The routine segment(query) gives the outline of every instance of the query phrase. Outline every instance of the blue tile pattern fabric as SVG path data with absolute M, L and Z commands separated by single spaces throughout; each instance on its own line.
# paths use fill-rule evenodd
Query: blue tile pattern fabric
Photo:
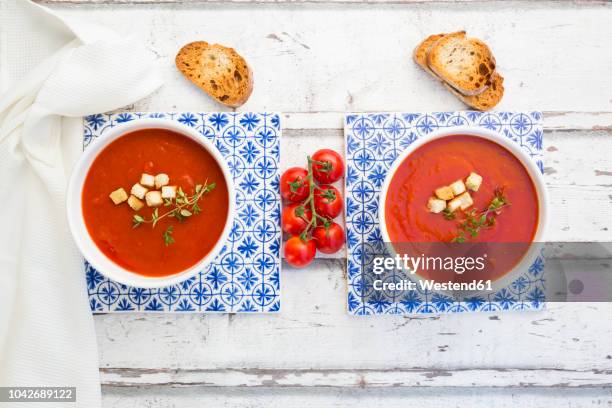
M 227 243 L 216 259 L 208 268 L 192 278 L 173 286 L 156 289 L 149 289 L 127 286 L 110 280 L 85 262 L 86 280 L 91 309 L 94 313 L 123 312 L 278 312 L 280 308 L 280 251 L 281 239 L 280 216 L 279 172 L 281 127 L 280 116 L 274 113 L 230 113 L 226 112 L 212 113 L 180 112 L 176 113 L 130 113 L 96 114 L 84 118 L 84 149 L 94 138 L 103 137 L 105 131 L 121 123 L 146 118 L 166 118 L 196 129 L 205 138 L 211 140 L 227 161 L 234 180 L 236 192 L 235 220 Z
M 345 118 L 346 157 L 347 163 L 346 188 L 346 205 L 348 261 L 348 312 L 354 315 L 438 313 L 475 311 L 526 310 L 537 310 L 544 306 L 543 258 L 539 257 L 520 277 L 507 287 L 489 295 L 457 301 L 436 292 L 408 291 L 402 292 L 396 297 L 380 295 L 373 291 L 372 282 L 362 271 L 371 246 L 382 247 L 383 241 L 379 227 L 378 210 L 379 194 L 388 170 L 401 152 L 414 141 L 442 128 L 465 126 L 481 127 L 496 131 L 517 143 L 531 156 L 541 171 L 543 171 L 543 133 L 541 112 L 487 112 L 463 111 L 458 112 L 349 114 Z

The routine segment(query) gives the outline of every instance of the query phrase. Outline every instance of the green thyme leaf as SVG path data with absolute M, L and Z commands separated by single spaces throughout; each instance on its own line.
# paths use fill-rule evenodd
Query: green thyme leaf
M 174 243 L 175 241 L 172 235 L 173 233 L 173 226 L 171 225 L 167 227 L 168 228 L 164 231 L 163 236 L 164 242 L 166 246 L 168 246 Z
M 194 203 L 191 209 L 192 213 L 195 215 L 199 214 L 201 211 L 200 207 L 199 206 L 196 201 L 196 203 Z
M 133 217 L 133 228 L 136 228 L 140 226 L 145 220 L 143 217 L 137 214 L 136 213 Z
M 447 208 L 445 208 L 442 212 L 445 219 L 448 220 L 454 220 L 456 217 L 455 213 L 451 211 Z
M 159 213 L 157 207 L 152 214 L 152 227 L 154 228 L 156 225 L 159 219 Z

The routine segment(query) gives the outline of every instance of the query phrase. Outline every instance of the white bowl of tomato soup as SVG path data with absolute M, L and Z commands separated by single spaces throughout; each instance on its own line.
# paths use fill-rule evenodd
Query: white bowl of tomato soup
M 389 170 L 381 190 L 379 205 L 380 226 L 382 238 L 393 256 L 401 255 L 437 257 L 484 256 L 484 268 L 460 274 L 452 270 L 443 270 L 433 261 L 435 272 L 418 271 L 413 275 L 418 279 L 428 279 L 440 282 L 453 282 L 492 281 L 488 289 L 495 290 L 505 287 L 527 270 L 539 254 L 539 246 L 534 244 L 542 242 L 547 221 L 547 193 L 541 172 L 532 159 L 515 141 L 490 130 L 470 127 L 456 127 L 438 131 L 415 141 L 398 156 Z M 442 212 L 433 212 L 429 204 L 430 199 L 440 200 L 436 190 L 450 185 L 458 180 L 462 181 L 469 198 L 465 208 L 450 209 L 452 199 L 442 200 L 446 206 Z M 473 172 L 483 178 L 476 191 L 467 187 L 467 179 Z
M 199 273 L 218 255 L 227 239 L 233 222 L 235 195 L 232 179 L 227 163 L 212 143 L 194 129 L 169 120 L 152 118 L 139 120 L 115 126 L 89 145 L 74 168 L 69 183 L 67 197 L 67 212 L 70 230 L 78 247 L 88 262 L 99 271 L 113 280 L 128 285 L 149 288 L 162 287 L 178 283 Z M 133 190 L 135 183 L 140 186 Z M 138 197 L 146 190 L 146 195 Z

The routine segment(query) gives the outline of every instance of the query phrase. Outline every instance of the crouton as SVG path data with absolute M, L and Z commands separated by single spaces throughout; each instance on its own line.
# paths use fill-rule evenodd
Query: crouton
M 152 207 L 156 207 L 160 206 L 163 202 L 161 192 L 157 191 L 150 191 L 146 193 L 146 202 L 147 206 Z
M 473 201 L 468 191 L 464 193 L 456 197 L 452 200 L 448 202 L 447 207 L 446 207 L 448 211 L 453 212 L 459 209 L 464 210 L 468 208 L 473 205 Z
M 126 192 L 123 188 L 120 188 L 110 193 L 109 197 L 113 202 L 116 205 L 120 204 L 124 202 L 128 199 L 128 196 Z
M 452 213 L 453 212 L 457 210 L 461 207 L 461 200 L 458 198 L 454 198 L 454 199 L 448 202 L 446 206 L 446 210 Z
M 175 186 L 163 186 L 161 190 L 161 195 L 162 199 L 172 199 L 176 198 L 176 193 L 177 187 Z
M 133 195 L 131 195 L 128 199 L 127 201 L 129 206 L 135 211 L 138 211 L 144 207 L 144 203 L 139 199 Z
M 131 192 L 131 194 L 141 200 L 144 199 L 145 195 L 148 191 L 149 190 L 138 183 L 137 183 L 132 187 Z
M 140 183 L 141 185 L 149 188 L 153 188 L 155 185 L 155 177 L 149 174 L 143 173 L 141 176 Z
M 463 211 L 473 205 L 473 200 L 469 192 L 464 192 L 464 193 L 457 197 L 455 198 L 460 200 L 460 207 Z
M 462 180 L 458 180 L 453 183 L 450 186 L 453 192 L 454 196 L 458 196 L 466 191 L 466 188 L 464 183 Z
M 162 188 L 164 186 L 168 185 L 169 181 L 169 177 L 167 174 L 161 173 L 157 175 L 156 175 L 154 180 L 155 184 L 155 188 L 158 189 Z
M 467 177 L 466 181 L 466 185 L 468 189 L 477 192 L 483 180 L 482 176 L 478 175 L 477 173 L 471 172 L 469 176 Z
M 446 207 L 446 202 L 435 197 L 431 197 L 428 201 L 427 206 L 430 212 L 437 214 L 438 213 L 442 212 Z
M 454 196 L 453 191 L 450 186 L 445 186 L 439 188 L 435 190 L 435 194 L 439 199 L 447 201 L 453 199 Z

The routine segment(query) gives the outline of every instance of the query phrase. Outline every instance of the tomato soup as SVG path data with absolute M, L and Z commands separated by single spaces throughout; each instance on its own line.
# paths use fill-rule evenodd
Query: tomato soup
M 461 214 L 454 220 L 450 220 L 441 213 L 434 213 L 428 210 L 428 201 L 440 186 L 445 186 L 474 172 L 482 176 L 482 182 L 477 191 L 469 191 L 474 204 L 470 207 L 479 214 L 489 206 L 498 188 L 502 188 L 509 204 L 497 215 L 494 226 L 480 229 L 476 237 L 469 236 L 468 243 L 515 243 L 512 245 L 488 245 L 491 251 L 512 253 L 512 259 L 504 259 L 503 268 L 498 267 L 493 274 L 485 274 L 479 278 L 495 279 L 506 273 L 523 257 L 537 230 L 539 209 L 538 198 L 534 184 L 526 168 L 509 150 L 494 142 L 480 137 L 465 135 L 453 135 L 433 140 L 416 149 L 400 164 L 389 185 L 385 206 L 385 223 L 392 243 L 416 243 L 451 242 L 457 235 Z
M 167 129 L 144 129 L 127 134 L 110 143 L 95 159 L 85 179 L 82 195 L 82 210 L 86 226 L 91 237 L 99 249 L 109 258 L 123 268 L 139 274 L 155 277 L 166 276 L 181 272 L 196 264 L 213 249 L 223 232 L 228 215 L 229 193 L 222 170 L 213 157 L 204 147 L 187 137 Z M 109 197 L 109 193 L 123 187 L 129 196 L 131 187 L 140 180 L 142 173 L 155 175 L 161 173 L 168 174 L 171 184 L 181 188 L 188 197 L 194 195 L 198 184 L 215 183 L 215 187 L 198 201 L 201 212 L 180 222 L 174 217 L 164 217 L 153 227 L 149 222 L 133 229 L 133 218 L 135 214 L 150 220 L 155 208 L 145 206 L 136 212 L 126 204 L 116 205 Z M 171 226 L 173 242 L 170 246 L 164 241 L 163 234 Z M 168 211 L 168 207 L 160 206 L 157 211 L 160 216 Z

